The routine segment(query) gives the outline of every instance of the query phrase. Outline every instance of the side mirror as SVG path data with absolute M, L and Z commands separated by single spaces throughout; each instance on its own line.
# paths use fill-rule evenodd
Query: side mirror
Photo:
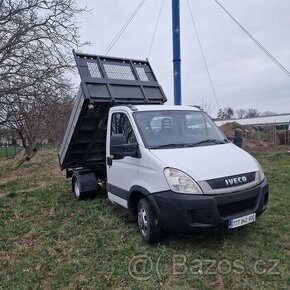
M 242 147 L 243 141 L 243 139 L 242 130 L 238 128 L 236 129 L 235 130 L 235 136 L 233 142 L 236 146 L 241 147 Z
M 125 144 L 125 136 L 121 134 L 114 134 L 111 136 L 110 145 L 110 154 L 113 155 L 113 159 L 122 159 L 127 156 L 134 157 L 138 157 L 139 155 L 138 143 L 129 144 Z

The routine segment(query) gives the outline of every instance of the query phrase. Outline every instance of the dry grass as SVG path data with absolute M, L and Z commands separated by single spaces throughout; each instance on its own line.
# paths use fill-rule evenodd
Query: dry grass
M 135 224 L 130 223 L 126 212 L 112 204 L 102 195 L 93 200 L 76 202 L 72 197 L 70 182 L 58 168 L 56 151 L 42 151 L 20 168 L 15 167 L 17 160 L 0 161 L 0 289 L 144 289 L 288 289 L 290 274 L 289 254 L 290 250 L 289 231 L 290 155 L 282 154 L 270 154 L 258 156 L 270 181 L 271 191 L 269 208 L 255 223 L 232 231 L 223 231 L 189 235 L 167 234 L 162 242 L 155 246 L 149 246 L 141 240 Z M 132 275 L 131 262 L 140 254 L 150 259 L 152 266 L 140 272 L 142 280 Z M 254 266 L 256 261 L 263 261 L 259 269 L 269 270 L 273 260 L 279 261 L 275 274 L 267 273 L 256 273 Z M 177 265 L 175 270 L 179 270 L 179 274 L 173 272 L 175 254 L 186 257 L 186 265 Z M 225 274 L 219 267 L 226 258 L 232 267 L 231 271 Z M 237 260 L 245 270 L 239 273 L 235 267 Z M 196 268 L 196 260 L 201 261 L 203 269 Z M 209 270 L 209 262 L 214 263 Z

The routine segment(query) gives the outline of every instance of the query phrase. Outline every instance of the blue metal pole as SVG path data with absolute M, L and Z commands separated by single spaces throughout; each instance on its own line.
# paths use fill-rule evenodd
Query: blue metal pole
M 173 67 L 174 89 L 174 104 L 177 105 L 181 105 L 181 69 L 180 36 L 180 1 L 178 0 L 172 0 L 172 24 L 173 46 Z

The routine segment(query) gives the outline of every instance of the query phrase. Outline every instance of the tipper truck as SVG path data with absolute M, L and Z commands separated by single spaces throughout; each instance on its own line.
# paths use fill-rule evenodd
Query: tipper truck
M 228 140 L 204 111 L 192 106 L 165 106 L 166 97 L 153 72 L 148 60 L 135 60 L 85 54 L 73 52 L 81 79 L 79 89 L 59 154 L 60 168 L 66 171 L 66 176 L 72 179 L 72 190 L 77 200 L 96 195 L 100 189 L 100 184 L 105 184 L 108 198 L 112 202 L 125 208 L 137 217 L 138 228 L 144 240 L 149 243 L 160 241 L 162 231 L 184 231 L 202 228 L 207 229 L 222 227 L 232 229 L 251 223 L 266 209 L 269 195 L 268 183 L 263 171 L 256 159 L 235 144 L 241 143 L 239 138 L 232 143 Z

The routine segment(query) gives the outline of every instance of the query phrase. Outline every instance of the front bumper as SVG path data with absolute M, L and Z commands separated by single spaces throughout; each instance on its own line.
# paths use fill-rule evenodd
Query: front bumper
M 245 190 L 228 194 L 210 195 L 195 195 L 181 194 L 171 191 L 167 191 L 151 194 L 149 197 L 155 209 L 161 227 L 165 230 L 179 230 L 183 231 L 198 228 L 203 228 L 226 227 L 229 219 L 240 217 L 249 214 L 254 213 L 258 216 L 266 209 L 268 201 L 269 187 L 266 177 L 262 183 L 252 188 Z

